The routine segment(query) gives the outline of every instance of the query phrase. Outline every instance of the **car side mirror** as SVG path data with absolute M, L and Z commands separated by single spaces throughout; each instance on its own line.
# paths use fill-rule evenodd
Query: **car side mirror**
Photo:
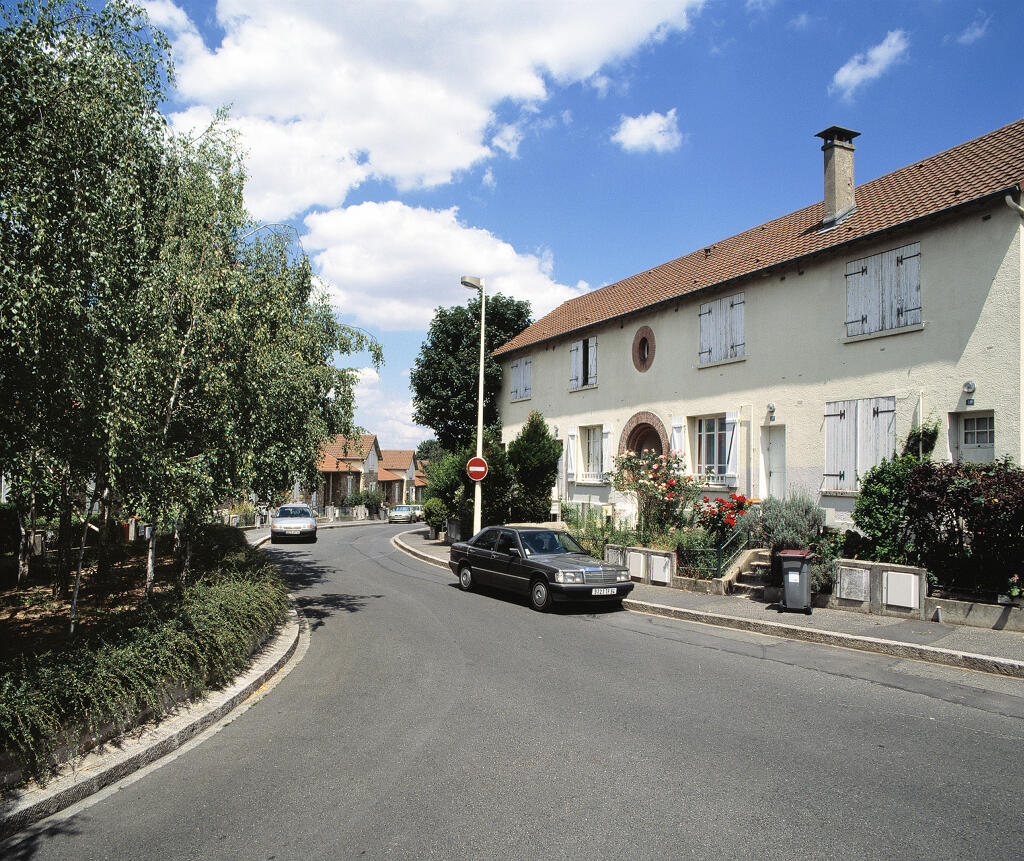
M 518 548 L 512 547 L 514 548 L 510 548 L 509 553 L 511 556 L 521 558 L 522 556 L 521 552 Z

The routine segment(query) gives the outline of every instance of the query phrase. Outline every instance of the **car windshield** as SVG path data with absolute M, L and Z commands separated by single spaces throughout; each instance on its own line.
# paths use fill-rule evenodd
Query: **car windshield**
M 394 507 L 394 511 L 410 511 L 412 510 L 410 506 L 401 505 Z
M 283 507 L 278 510 L 277 517 L 280 518 L 307 518 L 311 517 L 309 509 L 301 507 Z
M 527 555 L 542 554 L 585 553 L 585 551 L 572 536 L 564 532 L 551 530 L 552 531 L 539 531 L 521 532 L 520 537 L 522 544 Z

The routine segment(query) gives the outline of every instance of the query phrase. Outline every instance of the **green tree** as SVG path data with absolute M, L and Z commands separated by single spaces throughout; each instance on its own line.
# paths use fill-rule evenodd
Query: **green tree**
M 59 592 L 67 583 L 73 506 L 83 507 L 87 479 L 95 477 L 94 497 L 106 486 L 106 418 L 112 403 L 111 378 L 134 331 L 136 289 L 147 273 L 155 244 L 153 211 L 161 193 L 159 181 L 165 123 L 157 108 L 170 75 L 167 42 L 158 34 L 145 32 L 145 17 L 137 8 L 116 0 L 95 13 L 79 2 L 26 2 L 5 11 L 0 37 L 0 269 L 3 286 L 0 297 L 0 459 L 11 472 L 22 525 L 39 510 L 59 515 L 61 552 L 54 589 Z
M 436 439 L 429 439 L 421 442 L 417 447 L 415 451 L 415 458 L 419 461 L 431 461 L 443 454 L 443 449 L 440 444 Z
M 474 482 L 466 472 L 467 463 L 475 454 L 475 446 L 467 445 L 453 452 L 448 452 L 431 462 L 428 471 L 426 494 L 428 498 L 438 498 L 444 503 L 450 515 L 459 518 L 462 536 L 468 536 L 472 527 L 474 498 Z M 482 484 L 482 499 L 483 507 L 481 518 L 483 526 L 509 522 L 515 482 L 514 471 L 497 435 L 487 430 L 484 442 L 484 456 L 488 464 L 488 473 Z
M 511 519 L 519 521 L 544 521 L 548 519 L 551 507 L 551 492 L 557 478 L 559 460 L 561 456 L 561 442 L 551 434 L 543 417 L 538 411 L 532 411 L 519 434 L 508 446 L 508 460 L 512 467 L 515 480 L 511 510 Z
M 478 296 L 464 306 L 437 308 L 426 339 L 422 345 L 410 377 L 413 393 L 414 421 L 431 428 L 444 450 L 454 451 L 475 441 L 477 421 L 480 336 L 480 301 Z M 493 430 L 500 428 L 497 397 L 501 384 L 501 367 L 490 354 L 532 323 L 529 302 L 496 294 L 487 298 L 485 329 L 484 426 Z

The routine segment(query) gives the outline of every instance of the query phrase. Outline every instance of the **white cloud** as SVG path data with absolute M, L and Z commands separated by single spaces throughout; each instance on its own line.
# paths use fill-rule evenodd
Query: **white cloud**
M 679 132 L 675 108 L 671 108 L 666 115 L 655 112 L 635 117 L 622 117 L 618 128 L 611 138 L 613 142 L 618 143 L 624 150 L 632 152 L 646 152 L 650 151 L 662 153 L 677 150 L 683 141 L 683 135 Z
M 487 290 L 530 301 L 536 318 L 588 289 L 588 285 L 565 286 L 551 279 L 553 264 L 549 253 L 523 254 L 486 230 L 468 227 L 459 222 L 455 208 L 440 211 L 408 206 L 396 201 L 370 202 L 306 216 L 303 243 L 328 286 L 330 297 L 341 313 L 353 316 L 358 323 L 385 331 L 427 330 L 436 306 L 466 302 L 468 295 L 459 283 L 461 274 L 475 274 L 485 278 Z
M 809 29 L 815 20 L 806 12 L 801 12 L 789 20 L 787 25 L 790 29 L 798 31 L 804 31 Z
M 969 25 L 956 37 L 956 41 L 962 45 L 971 45 L 978 41 L 986 35 L 989 23 L 991 22 L 991 16 L 985 16 L 983 12 L 979 10 L 978 14 L 974 21 Z
M 398 398 L 383 387 L 380 376 L 374 368 L 368 367 L 357 370 L 359 379 L 354 390 L 356 405 L 355 419 L 356 424 L 377 435 L 379 444 L 385 449 L 413 449 L 423 440 L 433 436 L 433 432 L 416 424 L 412 421 L 413 403 L 407 392 Z M 403 377 L 407 376 L 408 372 L 404 372 Z
M 836 72 L 828 89 L 829 93 L 839 91 L 844 99 L 851 100 L 855 91 L 862 85 L 878 78 L 896 63 L 905 57 L 909 49 L 909 40 L 904 30 L 893 30 L 888 33 L 883 41 L 869 49 L 866 53 L 856 54 Z
M 172 38 L 181 111 L 174 119 L 178 128 L 226 103 L 251 152 L 249 202 L 256 217 L 271 220 L 288 218 L 314 205 L 340 205 L 350 190 L 369 177 L 390 181 L 402 190 L 446 184 L 459 172 L 502 153 L 514 155 L 514 139 L 500 137 L 488 144 L 498 104 L 541 105 L 548 96 L 551 82 L 559 86 L 608 78 L 608 68 L 644 45 L 686 28 L 688 14 L 700 8 L 705 0 L 603 0 L 525 4 L 518 0 L 376 0 L 307 0 L 301 4 L 264 0 L 218 0 L 216 18 L 225 35 L 220 45 L 209 48 L 181 7 L 167 0 L 147 0 L 147 9 Z

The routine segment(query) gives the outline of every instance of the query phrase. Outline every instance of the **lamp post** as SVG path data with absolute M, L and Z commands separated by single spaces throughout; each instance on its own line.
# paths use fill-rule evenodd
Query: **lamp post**
M 485 284 L 484 279 L 472 276 L 462 276 L 461 284 L 468 289 L 478 291 L 480 298 L 480 344 L 479 367 L 478 400 L 477 433 L 476 456 L 482 458 L 482 449 L 484 390 L 485 327 Z M 474 489 L 474 510 L 473 535 L 480 531 L 482 524 L 482 492 L 481 481 L 476 481 Z

